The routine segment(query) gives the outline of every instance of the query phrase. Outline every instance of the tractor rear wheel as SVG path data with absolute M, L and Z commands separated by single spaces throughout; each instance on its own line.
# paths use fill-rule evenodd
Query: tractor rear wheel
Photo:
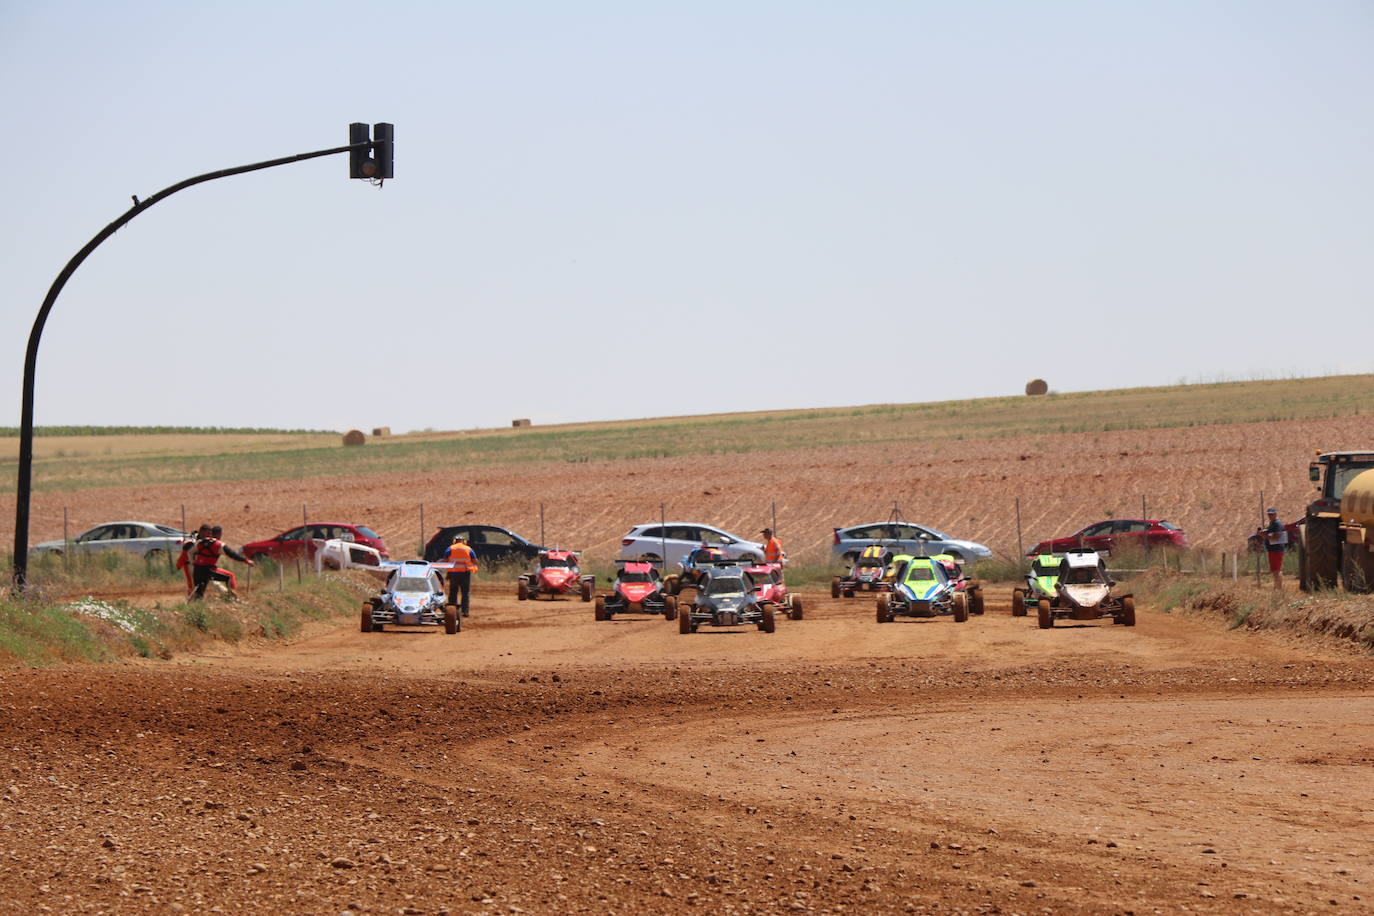
M 678 611 L 677 599 L 673 596 L 665 596 L 664 601 L 664 608 L 663 615 L 669 621 L 673 620 L 677 617 Z
M 451 606 L 445 609 L 444 623 L 445 633 L 449 635 L 455 635 L 459 630 L 460 626 L 458 612 L 457 610 Z
M 893 617 L 890 611 L 890 596 L 885 593 L 879 595 L 876 604 L 876 617 L 878 623 L 892 622 Z
M 360 631 L 366 633 L 373 631 L 372 616 L 372 607 L 371 603 L 363 604 L 360 620 Z
M 1037 604 L 1038 616 L 1038 624 L 1041 629 L 1051 628 L 1054 622 L 1050 607 L 1050 602 L 1046 599 L 1040 599 Z
M 953 615 L 955 622 L 960 623 L 967 622 L 969 615 L 969 607 L 968 596 L 964 593 L 956 593 L 953 597 Z
M 529 587 L 526 581 L 522 579 L 517 582 L 517 594 L 518 600 L 523 601 L 529 599 Z
M 803 604 L 800 596 L 791 596 L 791 604 L 789 617 L 793 620 L 803 620 Z
M 1309 518 L 1305 526 L 1301 548 L 1305 553 L 1305 561 L 1299 564 L 1305 568 L 1306 574 L 1301 586 L 1306 592 L 1334 588 L 1341 569 L 1341 545 L 1340 532 L 1336 519 L 1318 518 Z
M 693 628 L 691 618 L 691 605 L 681 608 L 678 615 L 679 633 L 685 635 L 693 632 Z
M 595 620 L 602 621 L 609 619 L 606 609 L 605 599 L 604 596 L 596 596 L 595 600 L 594 611 Z
M 1027 610 L 1024 591 L 1021 588 L 1013 589 L 1011 601 L 1011 615 L 1015 617 L 1023 617 L 1027 615 Z
M 1343 550 L 1342 563 L 1342 586 L 1348 594 L 1367 594 L 1374 590 L 1374 554 L 1371 554 L 1365 545 L 1357 544 L 1347 544 Z
M 770 606 L 762 608 L 762 618 L 758 626 L 760 630 L 766 633 L 775 633 L 776 621 L 773 608 Z
M 1121 615 L 1118 619 L 1121 624 L 1125 626 L 1131 627 L 1135 626 L 1136 622 L 1135 605 L 1132 597 L 1128 596 L 1122 599 L 1122 610 Z
M 833 577 L 831 581 L 831 597 L 837 599 L 841 597 L 841 592 L 840 577 Z
M 581 585 L 581 600 L 584 602 L 591 602 L 593 595 L 593 584 L 589 581 L 583 581 Z

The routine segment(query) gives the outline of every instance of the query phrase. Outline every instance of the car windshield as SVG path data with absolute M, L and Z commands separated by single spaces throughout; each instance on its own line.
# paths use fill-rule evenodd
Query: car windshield
M 1051 565 L 1042 563 L 1038 560 L 1032 564 L 1032 569 L 1033 573 L 1036 577 L 1053 576 L 1057 575 L 1059 570 L 1058 564 Z
M 431 590 L 428 577 L 402 577 L 397 579 L 392 586 L 392 591 L 399 593 L 427 593 Z
M 645 572 L 622 572 L 619 578 L 622 583 L 648 583 L 652 581 L 650 573 Z
M 1060 580 L 1066 584 L 1091 584 L 1099 582 L 1097 566 L 1080 566 L 1078 567 L 1071 567 L 1061 575 Z
M 356 532 L 366 537 L 372 539 L 380 540 L 380 535 L 371 529 L 365 526 L 355 526 Z
M 928 567 L 915 567 L 910 570 L 907 577 L 907 581 L 932 581 L 936 578 L 932 569 Z
M 180 537 L 185 536 L 183 532 L 177 529 L 168 526 L 160 525 L 153 526 L 164 535 Z
M 723 577 L 711 579 L 707 589 L 707 595 L 722 595 L 741 594 L 746 590 L 742 578 L 738 577 Z
M 576 565 L 574 560 L 567 558 L 545 557 L 542 562 L 543 568 L 571 568 Z

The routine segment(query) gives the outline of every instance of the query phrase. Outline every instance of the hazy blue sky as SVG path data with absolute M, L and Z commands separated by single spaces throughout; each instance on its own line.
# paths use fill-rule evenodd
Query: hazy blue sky
M 23 350 L 36 309 L 64 262 L 131 201 L 201 172 L 345 143 L 350 120 L 396 123 L 396 179 L 381 190 L 348 180 L 344 156 L 228 179 L 187 190 L 141 215 L 85 262 L 57 303 L 40 351 L 37 423 L 450 428 L 720 411 L 958 398 L 1015 393 L 1037 375 L 1061 390 L 1175 383 L 1179 379 L 1374 371 L 1374 4 L 1350 2 L 816 2 L 88 3 L 0 0 L 0 79 L 6 87 L 8 181 L 0 237 L 4 425 L 17 424 Z

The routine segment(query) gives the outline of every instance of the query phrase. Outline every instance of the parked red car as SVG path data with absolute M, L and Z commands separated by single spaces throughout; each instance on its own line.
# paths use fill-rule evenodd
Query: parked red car
M 1105 552 L 1139 550 L 1161 547 L 1184 549 L 1188 547 L 1187 537 L 1182 530 L 1166 521 L 1150 519 L 1113 519 L 1092 524 L 1069 536 L 1042 541 L 1029 550 L 1025 556 L 1031 557 L 1044 553 L 1062 553 L 1070 548 L 1083 547 Z
M 389 558 L 389 553 L 380 535 L 366 526 L 336 523 L 312 523 L 304 526 L 298 526 L 269 539 L 243 545 L 242 552 L 252 560 L 268 557 L 277 560 L 298 556 L 312 556 L 306 544 L 311 540 L 321 540 L 334 539 L 361 544 L 378 550 L 383 559 Z

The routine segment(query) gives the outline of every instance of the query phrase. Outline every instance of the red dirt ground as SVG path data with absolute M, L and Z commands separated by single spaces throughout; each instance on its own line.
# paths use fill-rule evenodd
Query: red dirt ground
M 421 541 L 419 506 L 425 504 L 425 539 L 437 525 L 467 521 L 504 525 L 537 540 L 540 502 L 546 506 L 546 540 L 603 557 L 612 556 L 622 534 L 634 525 L 658 519 L 662 502 L 670 519 L 711 521 L 748 538 L 769 522 L 776 501 L 779 532 L 794 560 L 817 561 L 827 556 L 832 527 L 885 519 L 895 501 L 907 518 L 985 543 L 1008 555 L 1017 551 L 1014 500 L 1020 497 L 1025 546 L 1103 518 L 1139 516 L 1144 495 L 1149 516 L 1169 519 L 1185 529 L 1195 545 L 1234 551 L 1260 521 L 1260 493 L 1288 519 L 1303 509 L 1313 493 L 1305 472 L 1313 450 L 1369 446 L 1370 421 L 1354 418 L 929 443 L 848 447 L 685 458 L 515 465 L 507 468 L 416 469 L 415 473 L 264 481 L 237 484 L 139 487 L 38 494 L 33 502 L 31 540 L 62 537 L 62 506 L 69 508 L 73 531 L 114 518 L 140 518 L 178 524 L 185 504 L 189 522 L 216 519 L 234 544 L 265 538 L 300 522 L 304 503 L 312 519 L 370 524 L 384 535 L 396 556 L 412 553 Z M 13 498 L 7 495 L 0 504 L 0 539 L 12 538 Z
M 598 624 L 584 602 L 516 602 L 507 587 L 483 586 L 464 631 L 359 633 L 355 622 L 321 625 L 296 644 L 117 666 L 0 672 L 0 874 L 3 912 L 561 913 L 565 912 L 1080 913 L 1369 911 L 1374 764 L 1374 663 L 1144 609 L 1137 628 L 1094 624 L 1042 630 L 1006 613 L 1004 592 L 965 625 L 947 619 L 873 623 L 872 602 L 809 596 L 807 620 L 780 622 L 777 632 L 707 630 L 685 637 L 661 618 L 626 617 Z

